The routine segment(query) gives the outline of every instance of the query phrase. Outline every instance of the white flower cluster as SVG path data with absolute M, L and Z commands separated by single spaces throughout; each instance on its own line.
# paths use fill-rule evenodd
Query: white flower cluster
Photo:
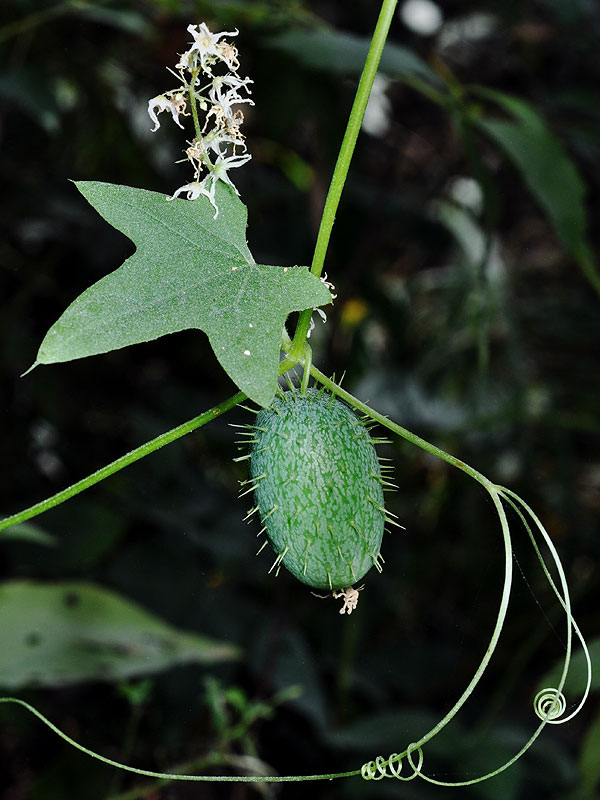
M 224 36 L 236 36 L 238 31 L 212 34 L 204 22 L 199 25 L 189 25 L 187 29 L 194 39 L 187 51 L 181 54 L 174 73 L 183 85 L 151 99 L 148 104 L 148 112 L 154 124 L 154 132 L 161 126 L 157 116 L 163 111 L 169 111 L 175 123 L 181 127 L 180 116 L 190 116 L 187 103 L 191 103 L 196 135 L 184 152 L 194 169 L 194 180 L 180 187 L 169 200 L 184 194 L 188 200 L 195 200 L 201 195 L 207 196 L 215 210 L 214 219 L 219 215 L 215 195 L 217 181 L 222 180 L 238 192 L 228 175 L 228 170 L 239 167 L 251 159 L 246 147 L 245 138 L 239 129 L 244 119 L 242 111 L 233 107 L 254 102 L 249 98 L 251 79 L 238 76 L 239 63 L 237 49 L 229 42 L 222 40 Z M 223 75 L 214 75 L 213 68 L 223 62 L 230 71 Z M 205 114 L 202 129 L 198 116 L 198 109 Z M 203 169 L 207 173 L 202 177 Z

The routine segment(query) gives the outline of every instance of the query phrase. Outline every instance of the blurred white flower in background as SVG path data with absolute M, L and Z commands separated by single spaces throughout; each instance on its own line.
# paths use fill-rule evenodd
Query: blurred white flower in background
M 401 19 L 405 26 L 410 29 L 413 33 L 424 36 L 431 36 L 437 33 L 442 26 L 443 22 L 443 15 L 439 6 L 431 0 L 406 0 L 401 7 L 399 13 Z
M 389 79 L 377 73 L 375 77 L 368 102 L 362 122 L 362 129 L 367 133 L 374 136 L 383 136 L 389 130 L 391 111 L 391 104 L 386 92 L 391 82 Z

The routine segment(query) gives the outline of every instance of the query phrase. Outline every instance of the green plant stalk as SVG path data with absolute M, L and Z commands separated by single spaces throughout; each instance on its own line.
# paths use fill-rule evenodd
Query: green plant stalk
M 512 551 L 509 527 L 505 512 L 501 503 L 498 490 L 486 477 L 468 465 L 394 422 L 359 400 L 339 386 L 313 366 L 311 366 L 311 375 L 328 389 L 353 407 L 367 415 L 397 435 L 464 472 L 479 483 L 488 491 L 494 504 L 500 520 L 504 542 L 505 556 L 505 578 L 497 621 L 485 654 L 473 678 L 457 702 L 447 715 L 427 734 L 415 744 L 415 748 L 420 747 L 436 735 L 458 712 L 475 688 L 487 666 L 498 642 L 508 607 L 512 582 Z
M 326 780 L 358 776 L 374 778 L 387 776 L 381 771 L 398 769 L 405 757 L 414 772 L 403 780 L 419 776 L 426 781 L 441 786 L 455 787 L 472 785 L 495 776 L 507 769 L 521 757 L 538 737 L 546 724 L 566 722 L 574 716 L 585 702 L 591 682 L 591 666 L 588 652 L 580 632 L 572 617 L 567 581 L 558 554 L 542 524 L 531 509 L 512 492 L 495 485 L 473 468 L 380 414 L 340 387 L 313 366 L 310 371 L 314 378 L 342 399 L 401 437 L 459 469 L 481 484 L 490 495 L 500 520 L 505 552 L 504 564 L 505 568 L 504 582 L 498 615 L 487 649 L 473 677 L 459 699 L 438 724 L 417 741 L 412 743 L 402 752 L 365 764 L 360 770 L 316 775 L 272 776 L 208 776 L 161 773 L 137 768 L 109 759 L 81 745 L 64 733 L 32 706 L 19 698 L 7 697 L 0 698 L 0 703 L 15 703 L 27 709 L 64 740 L 82 752 L 107 764 L 137 774 L 169 781 L 178 780 L 190 781 L 275 783 Z M 531 539 L 546 576 L 566 613 L 568 626 L 566 658 L 558 688 L 550 691 L 558 696 L 562 691 L 566 679 L 571 653 L 572 629 L 578 635 L 586 654 L 588 669 L 588 687 L 577 709 L 566 718 L 560 720 L 553 717 L 557 699 L 543 713 L 537 712 L 542 720 L 532 735 L 515 756 L 493 771 L 473 779 L 453 783 L 441 781 L 421 773 L 422 755 L 421 748 L 446 726 L 460 710 L 475 689 L 489 663 L 500 637 L 507 611 L 512 583 L 512 550 L 510 530 L 502 499 L 513 507 L 521 519 Z M 555 586 L 523 513 L 518 507 L 517 502 L 534 522 L 549 548 L 559 575 L 562 592 Z M 292 346 L 286 334 L 285 339 L 286 349 Z M 233 406 L 238 396 L 225 401 Z M 416 752 L 420 758 L 415 766 L 413 757 Z M 374 772 L 368 775 L 370 766 Z
M 398 0 L 383 0 L 381 8 L 357 90 L 325 203 L 315 246 L 311 267 L 311 272 L 318 277 L 321 276 L 325 258 L 343 188 L 345 183 L 371 90 Z M 291 356 L 299 359 L 308 334 L 312 312 L 310 308 L 300 313 L 293 341 Z
M 173 773 L 197 773 L 215 766 L 231 764 L 235 757 L 227 750 L 236 742 L 243 738 L 257 719 L 262 718 L 260 713 L 256 717 L 252 717 L 241 723 L 233 729 L 229 728 L 219 738 L 218 749 L 206 754 L 177 765 L 173 769 Z M 141 784 L 121 793 L 110 793 L 105 800 L 135 800 L 149 796 L 154 792 L 163 787 L 169 785 L 170 780 L 165 778 L 160 780 Z M 273 711 L 276 707 L 290 699 L 298 697 L 301 691 L 293 691 L 299 688 L 293 686 L 279 692 L 270 699 L 269 711 Z
M 174 774 L 141 769 L 107 758 L 85 747 L 63 732 L 32 705 L 18 698 L 10 697 L 0 697 L 0 704 L 6 703 L 19 705 L 27 710 L 40 720 L 56 734 L 66 742 L 81 752 L 106 764 L 138 775 L 170 781 L 250 783 L 279 783 L 323 780 L 356 776 L 360 775 L 360 770 L 354 770 L 341 773 L 335 773 L 318 775 L 288 776 L 217 776 Z
M 165 778 L 141 784 L 131 789 L 117 794 L 111 792 L 107 795 L 106 800 L 138 800 L 138 798 L 145 798 L 155 796 L 158 791 L 171 783 L 170 779 Z M 175 769 L 179 772 L 200 772 L 212 767 L 227 765 L 231 762 L 231 758 L 230 754 L 212 753 L 178 765 Z
M 345 390 L 315 367 L 311 365 L 311 375 L 330 391 L 338 396 L 350 405 L 373 419 L 399 436 L 440 459 L 461 470 L 481 484 L 489 491 L 494 489 L 494 485 L 484 475 L 455 457 L 394 422 L 385 416 L 361 401 Z
M 188 87 L 188 91 L 195 133 L 196 138 L 201 141 L 202 139 L 202 132 L 200 127 L 194 86 L 196 77 L 198 73 L 193 71 L 192 75 L 192 79 Z
M 160 448 L 193 431 L 221 415 L 246 399 L 246 394 L 239 392 L 200 415 L 168 431 L 149 441 L 56 494 L 19 512 L 0 520 L 0 531 L 28 520 L 62 503 L 127 466 Z
M 0 531 L 29 520 L 62 503 L 149 454 L 195 430 L 248 399 L 244 393 L 238 392 L 202 414 L 168 431 L 149 441 L 63 490 L 21 511 L 0 520 Z M 298 362 L 287 356 L 282 361 L 279 368 L 280 375 L 292 368 Z M 290 341 L 288 336 L 284 333 L 286 344 Z
M 568 623 L 567 654 L 557 694 L 561 692 L 566 678 L 571 651 L 572 627 L 586 647 L 572 617 L 567 583 L 558 555 L 542 525 L 531 509 L 511 492 L 493 484 L 479 472 L 468 465 L 380 414 L 344 390 L 311 365 L 306 342 L 312 312 L 308 310 L 300 314 L 293 341 L 284 333 L 283 347 L 288 354 L 280 366 L 280 374 L 300 362 L 304 364 L 303 386 L 306 387 L 309 373 L 335 394 L 397 435 L 464 472 L 483 486 L 490 495 L 500 519 L 505 551 L 505 577 L 498 615 L 488 647 L 475 674 L 457 702 L 441 721 L 417 742 L 411 743 L 403 752 L 369 763 L 385 768 L 398 767 L 405 756 L 414 772 L 408 779 L 418 776 L 431 783 L 447 786 L 465 786 L 480 782 L 505 770 L 528 749 L 548 722 L 559 722 L 552 717 L 557 700 L 544 714 L 539 714 L 542 721 L 532 736 L 516 755 L 496 770 L 478 778 L 455 783 L 438 781 L 425 775 L 420 771 L 422 760 L 421 747 L 430 740 L 457 714 L 477 685 L 491 658 L 500 636 L 508 606 L 512 577 L 512 551 L 509 527 L 502 501 L 508 502 L 517 511 L 531 538 L 546 575 L 565 610 Z M 383 0 L 380 13 L 348 123 L 326 200 L 310 272 L 320 277 L 337 210 L 369 96 L 396 5 L 398 0 Z M 146 455 L 197 428 L 243 401 L 246 396 L 240 392 L 198 417 L 150 441 L 56 495 L 1 521 L 0 530 L 27 520 L 55 506 Z M 105 763 L 140 775 L 167 780 L 272 783 L 321 780 L 365 775 L 365 768 L 340 773 L 294 776 L 218 776 L 174 775 L 135 768 L 104 757 L 79 744 L 60 730 L 31 705 L 17 698 L 2 697 L 0 703 L 15 703 L 27 709 L 64 740 L 79 750 Z M 552 580 L 534 541 L 529 525 L 514 502 L 519 501 L 546 541 L 558 570 L 563 591 L 562 596 Z M 585 700 L 585 696 L 577 710 L 560 722 L 565 722 L 575 715 Z M 419 761 L 415 766 L 413 754 L 418 753 Z M 588 673 L 591 668 L 588 655 Z M 369 776 L 378 779 L 376 773 Z
M 501 524 L 505 556 L 504 562 L 505 572 L 502 594 L 496 623 L 486 651 L 472 679 L 456 703 L 437 725 L 416 742 L 410 744 L 403 752 L 394 754 L 386 760 L 382 759 L 378 763 L 382 769 L 401 763 L 403 758 L 407 758 L 414 774 L 435 785 L 451 787 L 469 786 L 496 776 L 510 767 L 528 750 L 548 723 L 561 724 L 573 718 L 584 704 L 591 686 L 591 663 L 588 650 L 582 635 L 572 616 L 568 585 L 558 553 L 541 522 L 530 507 L 514 493 L 494 484 L 473 468 L 382 415 L 344 390 L 312 365 L 310 370 L 313 377 L 339 397 L 397 435 L 464 472 L 483 486 L 489 494 L 493 502 Z M 577 707 L 569 716 L 558 719 L 553 719 L 554 703 L 544 715 L 537 712 L 541 722 L 528 740 L 513 757 L 495 770 L 471 780 L 455 782 L 439 781 L 420 772 L 420 762 L 416 766 L 412 757 L 415 752 L 422 757 L 421 748 L 444 728 L 463 706 L 481 679 L 496 647 L 503 627 L 508 607 L 512 583 L 512 547 L 510 529 L 502 501 L 506 501 L 516 511 L 528 534 L 550 585 L 565 611 L 567 619 L 567 644 L 565 661 L 558 687 L 554 692 L 559 696 L 565 683 L 570 662 L 572 646 L 572 631 L 576 633 L 582 645 L 587 661 L 588 679 L 585 693 Z M 549 549 L 559 575 L 562 593 L 556 587 L 534 538 L 531 529 L 517 503 L 519 503 L 535 524 Z

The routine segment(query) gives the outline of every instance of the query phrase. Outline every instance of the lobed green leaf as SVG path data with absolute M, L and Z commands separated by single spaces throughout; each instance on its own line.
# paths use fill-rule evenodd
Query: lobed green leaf
M 177 199 L 167 202 L 166 196 L 137 188 L 94 182 L 79 182 L 76 186 L 103 218 L 134 241 L 138 249 L 121 267 L 86 290 L 67 309 L 47 333 L 39 349 L 35 365 L 62 362 L 106 352 L 190 328 L 202 329 L 208 336 L 217 358 L 237 386 L 259 405 L 269 406 L 276 389 L 282 331 L 288 313 L 331 303 L 331 296 L 324 284 L 304 267 L 280 267 L 255 264 L 246 242 L 246 208 L 232 190 L 220 181 L 217 187 L 218 218 L 206 196 L 193 201 Z

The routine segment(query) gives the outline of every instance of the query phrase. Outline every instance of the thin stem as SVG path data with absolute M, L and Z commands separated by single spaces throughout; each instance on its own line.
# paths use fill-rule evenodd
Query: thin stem
M 165 786 L 168 786 L 171 782 L 170 778 L 164 778 L 162 779 L 138 785 L 129 790 L 119 793 L 110 793 L 105 800 L 136 800 L 156 795 L 157 791 Z M 227 765 L 232 761 L 231 755 L 223 753 L 212 753 L 205 756 L 198 757 L 183 764 L 178 765 L 176 769 L 181 772 L 199 772 L 207 769 L 211 767 Z
M 30 519 L 62 503 L 81 492 L 147 455 L 193 431 L 219 416 L 245 400 L 246 396 L 243 392 L 238 392 L 202 414 L 149 441 L 65 489 L 46 499 L 22 511 L 0 520 L 0 531 Z
M 484 487 L 491 497 L 500 521 L 504 546 L 504 582 L 498 614 L 488 647 L 473 677 L 461 696 L 444 718 L 420 739 L 412 743 L 401 753 L 363 765 L 362 776 L 372 778 L 376 775 L 391 777 L 385 771 L 388 767 L 393 770 L 406 757 L 414 771 L 414 777 L 418 776 L 430 783 L 441 786 L 454 787 L 474 785 L 502 773 L 518 760 L 531 747 L 547 723 L 558 724 L 570 720 L 578 713 L 586 699 L 591 685 L 591 662 L 585 642 L 572 616 L 567 580 L 558 553 L 540 521 L 529 506 L 520 498 L 510 491 L 495 485 L 478 471 L 385 417 L 341 388 L 313 366 L 310 373 L 332 392 L 385 427 L 406 440 L 466 473 Z M 421 748 L 444 728 L 465 704 L 484 674 L 499 640 L 506 616 L 512 584 L 512 546 L 509 526 L 502 500 L 508 502 L 516 511 L 528 532 L 545 573 L 567 616 L 567 655 L 557 690 L 550 690 L 557 699 L 543 714 L 535 707 L 542 720 L 529 739 L 515 755 L 498 768 L 478 778 L 456 782 L 445 782 L 430 777 L 421 772 L 422 754 Z M 588 672 L 587 686 L 582 699 L 576 709 L 567 717 L 559 720 L 554 718 L 568 670 L 571 653 L 572 629 L 576 632 L 584 650 Z M 542 558 L 529 526 L 518 506 L 518 501 L 534 522 L 549 548 L 560 578 L 563 594 L 558 591 Z M 421 754 L 419 764 L 415 767 L 413 753 Z
M 512 551 L 509 525 L 497 489 L 486 477 L 463 462 L 397 424 L 359 400 L 336 384 L 313 366 L 310 373 L 321 383 L 351 405 L 404 439 L 432 454 L 464 472 L 479 483 L 488 491 L 496 509 L 501 525 L 505 555 L 504 563 L 505 569 L 504 581 L 500 605 L 495 626 L 485 653 L 472 679 L 456 703 L 440 722 L 417 742 L 411 745 L 411 751 L 421 747 L 441 731 L 459 711 L 470 696 L 484 673 L 496 647 L 503 627 L 508 607 L 512 582 Z M 397 756 L 406 756 L 406 752 Z
M 493 489 L 498 501 L 503 500 L 511 506 L 520 518 L 529 536 L 547 579 L 565 611 L 567 619 L 567 642 L 565 659 L 557 689 L 545 689 L 536 696 L 534 703 L 536 714 L 541 718 L 541 722 L 528 740 L 514 756 L 498 768 L 478 778 L 452 783 L 437 780 L 418 771 L 419 776 L 426 781 L 435 785 L 453 787 L 469 786 L 496 776 L 510 767 L 531 747 L 547 724 L 561 724 L 570 720 L 578 713 L 586 699 L 591 685 L 591 661 L 585 641 L 571 613 L 571 606 L 568 585 L 563 567 L 555 547 L 541 522 L 529 506 L 514 492 L 496 485 Z M 561 706 L 560 700 L 567 675 L 571 657 L 572 637 L 574 629 L 582 645 L 587 665 L 587 685 L 582 699 L 576 709 L 567 717 L 562 716 L 564 710 Z M 529 515 L 538 529 L 549 549 L 560 579 L 562 594 L 558 589 L 551 576 L 523 512 Z M 548 701 L 554 701 L 547 705 L 538 705 L 539 696 L 548 694 Z
M 308 384 L 312 362 L 312 349 L 306 344 L 303 365 L 303 372 L 301 384 L 301 394 L 306 394 L 308 386 Z
M 553 724 L 563 724 L 577 715 L 585 703 L 591 688 L 592 670 L 591 658 L 584 637 L 572 615 L 569 589 L 565 573 L 557 551 L 549 535 L 540 520 L 527 503 L 514 492 L 502 487 L 497 487 L 502 498 L 510 504 L 520 518 L 527 532 L 546 577 L 555 595 L 558 599 L 566 614 L 568 623 L 566 654 L 565 662 L 557 692 L 562 692 L 568 671 L 572 647 L 572 631 L 574 631 L 580 641 L 586 662 L 587 677 L 586 686 L 584 693 L 576 709 L 567 716 L 549 720 Z M 563 592 L 559 591 L 551 575 L 535 539 L 532 530 L 519 507 L 519 503 L 532 520 L 542 536 L 550 552 L 558 573 Z
M 496 622 L 488 647 L 473 677 L 461 696 L 452 708 L 438 724 L 413 745 L 414 749 L 421 747 L 441 731 L 459 711 L 470 696 L 487 668 L 497 644 L 505 621 L 512 585 L 512 551 L 510 531 L 505 512 L 500 500 L 498 492 L 486 481 L 485 487 L 489 492 L 499 517 L 502 531 L 505 555 L 505 574 L 502 594 Z
M 361 411 L 380 424 L 404 439 L 464 472 L 477 481 L 491 494 L 494 489 L 494 485 L 484 475 L 455 457 L 423 439 L 405 428 L 392 421 L 343 389 L 314 366 L 311 366 L 311 373 L 314 378 L 353 407 Z
M 311 272 L 320 278 L 337 210 L 374 80 L 398 0 L 383 0 L 380 12 L 357 90 L 325 203 L 311 266 Z M 294 337 L 292 355 L 299 354 L 307 336 L 312 312 L 308 309 L 302 312 L 299 317 Z
M 393 754 L 387 759 L 378 759 L 363 766 L 363 777 L 370 774 L 371 780 L 379 770 L 380 774 L 387 768 L 393 769 L 401 767 L 403 758 L 407 759 L 414 772 L 413 778 L 417 776 L 436 785 L 451 787 L 472 785 L 492 777 L 506 769 L 519 758 L 537 737 L 545 725 L 544 720 L 529 741 L 516 756 L 496 770 L 484 776 L 461 782 L 445 782 L 430 777 L 421 772 L 422 756 L 422 747 L 439 733 L 456 715 L 464 705 L 481 679 L 490 661 L 499 640 L 506 616 L 512 584 L 512 551 L 510 531 L 505 512 L 501 502 L 500 492 L 486 479 L 485 487 L 488 491 L 496 508 L 500 520 L 504 545 L 505 555 L 504 563 L 505 571 L 503 589 L 498 613 L 494 629 L 487 649 L 473 677 L 460 697 L 447 714 L 428 732 L 417 741 L 412 743 L 402 752 Z M 414 765 L 413 752 L 420 756 L 418 766 Z
M 202 132 L 200 126 L 197 108 L 197 102 L 194 89 L 196 78 L 198 74 L 198 71 L 192 73 L 192 77 L 188 87 L 190 103 L 196 138 L 201 141 L 202 139 Z
M 0 531 L 26 521 L 62 503 L 145 456 L 193 431 L 239 404 L 248 398 L 246 394 L 239 392 L 200 415 L 177 427 L 149 441 L 56 494 L 19 512 L 0 520 Z M 279 376 L 299 362 L 287 355 L 279 365 Z M 286 332 L 284 345 L 288 350 L 291 343 Z
M 0 697 L 0 704 L 5 703 L 17 704 L 29 711 L 61 738 L 76 749 L 110 766 L 116 767 L 125 771 L 152 778 L 165 779 L 169 781 L 218 782 L 274 783 L 324 780 L 348 777 L 360 775 L 360 770 L 354 770 L 346 772 L 317 775 L 289 776 L 238 776 L 234 775 L 220 776 L 173 774 L 141 769 L 107 758 L 87 748 L 76 741 L 62 731 L 33 706 L 19 698 L 9 697 Z

